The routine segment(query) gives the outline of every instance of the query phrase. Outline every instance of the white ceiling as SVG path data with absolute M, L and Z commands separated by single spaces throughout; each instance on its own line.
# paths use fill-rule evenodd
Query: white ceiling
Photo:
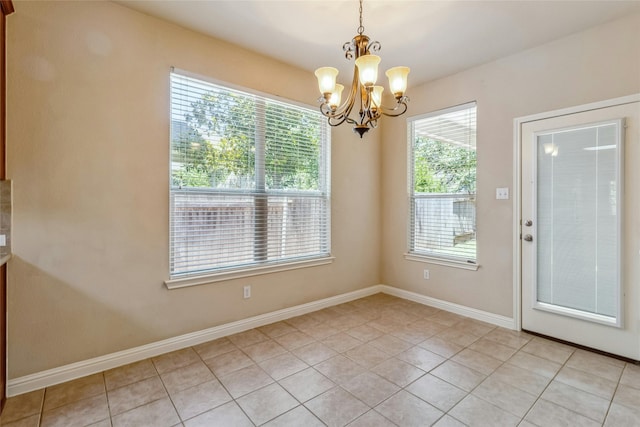
M 398 64 L 411 67 L 409 85 L 415 85 L 457 72 L 582 30 L 633 13 L 640 13 L 640 1 L 583 1 L 579 0 L 561 1 L 452 1 L 424 0 L 402 1 L 365 0 L 363 14 L 365 34 L 381 43 L 382 71 Z M 341 70 L 339 81 L 350 81 L 353 65 L 343 57 L 342 45 L 356 35 L 358 24 L 358 2 L 354 0 L 292 0 L 286 1 L 264 0 L 207 1 L 175 0 L 114 0 L 119 4 L 244 47 L 310 71 L 322 66 L 333 66 Z

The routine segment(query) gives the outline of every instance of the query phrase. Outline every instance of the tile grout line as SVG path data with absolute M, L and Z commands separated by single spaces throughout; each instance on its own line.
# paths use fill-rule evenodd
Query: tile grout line
M 138 405 L 121 412 L 117 414 L 112 414 L 109 402 L 108 395 L 109 391 L 106 391 L 109 408 L 110 420 L 112 426 L 113 424 L 113 418 L 118 416 L 132 411 L 163 399 L 165 397 L 161 397 Z M 150 377 L 144 378 L 122 386 L 115 388 L 110 391 L 113 391 L 134 385 L 148 380 L 154 378 L 154 376 Z M 168 391 L 166 389 L 160 375 L 157 371 L 153 362 L 150 357 L 150 359 L 148 359 L 156 372 L 156 375 L 158 379 L 167 393 L 167 397 L 169 397 Z M 106 387 L 106 380 L 105 382 L 105 389 Z
M 559 374 L 561 370 L 565 367 L 572 368 L 566 365 L 573 355 L 574 356 L 578 348 L 574 348 L 574 349 L 570 355 L 561 366 L 553 377 L 545 387 L 540 394 L 525 416 L 522 420 L 523 422 L 526 417 L 531 411 L 535 405 L 539 400 L 547 401 L 541 397 Z M 605 424 L 607 415 L 612 404 L 615 396 L 615 392 L 618 387 L 620 378 L 619 377 L 616 387 L 612 396 L 609 400 L 609 405 L 604 418 L 602 422 L 598 422 L 598 421 L 592 418 L 585 415 L 581 414 L 574 410 L 558 404 L 551 402 L 549 402 L 553 404 L 559 406 L 564 409 L 573 413 L 579 415 L 588 419 L 592 421 L 597 422 L 601 425 Z M 562 381 L 557 381 L 563 384 L 580 391 L 596 397 L 602 397 L 589 392 L 579 389 L 568 384 L 563 383 Z M 571 368 L 583 372 L 581 369 Z M 527 421 L 533 424 L 533 422 Z
M 571 357 L 575 352 L 575 348 L 563 363 L 558 370 L 539 394 L 529 409 L 522 418 L 520 422 L 526 421 L 526 418 L 531 412 L 540 399 L 544 400 L 542 396 L 549 386 L 557 376 L 562 369 L 566 364 Z M 537 425 L 531 421 L 526 422 Z M 565 409 L 569 409 L 559 405 Z M 570 411 L 575 412 L 576 411 Z
M 506 361 L 502 361 L 502 363 L 488 375 L 486 375 L 484 379 L 469 391 L 461 389 L 466 392 L 466 395 L 453 405 L 445 414 L 465 425 L 468 425 L 461 420 L 460 420 L 450 413 L 457 405 L 468 397 L 477 388 L 488 379 L 491 374 L 506 363 Z M 484 375 L 483 373 L 461 363 L 452 360 L 455 356 L 459 354 L 473 344 L 484 337 L 497 328 L 493 328 L 483 335 L 479 337 L 474 341 L 457 352 L 451 355 L 446 361 L 451 361 L 459 364 L 467 368 L 477 372 Z M 480 397 L 473 395 L 477 398 L 491 405 L 504 412 L 509 413 L 509 412 Z M 461 388 L 441 378 L 440 379 L 451 385 L 460 389 Z M 523 346 L 516 350 L 515 354 L 520 350 Z M 446 362 L 442 362 L 439 366 Z M 486 355 L 484 355 L 490 357 L 492 356 Z
M 444 358 L 443 361 L 432 368 L 424 374 L 396 392 L 394 395 L 398 394 L 399 392 L 403 390 L 419 399 L 429 405 L 443 413 L 438 419 L 436 419 L 432 425 L 436 424 L 436 423 L 447 415 L 451 417 L 465 425 L 467 425 L 461 421 L 449 414 L 449 411 L 459 403 L 459 402 L 447 411 L 443 411 L 418 396 L 405 389 L 409 386 L 427 375 L 431 375 L 452 386 L 461 389 L 457 386 L 443 379 L 430 373 L 438 367 L 451 360 L 454 356 L 458 354 L 469 346 L 461 346 L 461 349 L 447 357 L 444 356 L 429 350 L 425 349 L 419 345 L 434 337 L 437 337 L 438 334 L 456 326 L 459 322 L 448 325 L 441 323 L 436 320 L 431 320 L 433 322 L 446 328 L 441 331 L 436 333 L 416 344 L 413 344 L 413 348 L 418 347 Z M 439 312 L 434 312 L 433 314 L 424 317 L 419 320 L 429 320 Z M 384 334 L 395 336 L 392 332 L 387 332 L 389 333 L 383 331 Z M 471 393 L 464 390 L 467 393 L 465 397 Z M 385 401 L 391 398 L 393 395 L 386 399 Z M 402 338 L 396 337 L 400 340 Z M 464 398 L 460 400 L 461 402 Z M 478 340 L 476 339 L 474 342 Z
M 404 391 L 417 398 L 426 404 L 434 408 L 443 414 L 435 420 L 433 424 L 437 423 L 441 419 L 445 416 L 448 415 L 448 411 L 443 411 L 416 395 L 407 390 L 407 387 L 429 374 L 433 370 L 440 366 L 462 351 L 468 347 L 467 345 L 466 347 L 462 347 L 459 351 L 451 355 L 450 357 L 446 358 L 440 363 L 432 368 L 428 371 L 424 371 L 423 370 L 424 374 L 412 381 L 404 387 L 401 387 L 395 392 L 389 396 L 381 402 L 380 402 L 374 407 L 370 409 L 375 411 L 375 407 L 376 407 L 386 401 L 387 401 L 398 394 L 402 391 Z M 405 340 L 393 334 L 393 331 L 386 332 L 384 331 L 380 331 L 384 334 L 380 336 L 386 335 L 394 337 L 411 345 L 405 352 L 413 348 L 423 348 L 418 345 L 424 342 L 433 337 L 438 335 L 438 333 L 434 334 L 431 336 L 415 344 L 411 342 Z M 408 323 L 404 326 L 407 326 L 420 320 L 425 320 L 431 317 L 437 313 L 437 312 L 430 316 L 426 316 L 421 319 L 416 320 Z M 448 326 L 442 325 L 447 327 L 442 332 L 445 330 L 456 326 L 456 323 Z M 395 355 L 390 355 L 391 356 L 388 360 L 392 358 L 402 361 L 401 359 L 397 359 L 397 354 Z M 376 339 L 375 338 L 364 342 L 364 344 L 368 343 Z M 449 383 L 445 380 L 440 379 L 457 388 L 459 387 Z M 388 418 L 376 411 L 376 413 L 381 414 L 385 419 L 389 419 Z M 442 355 L 438 355 L 437 353 L 431 352 L 432 353 L 442 357 Z M 481 338 L 482 336 L 478 337 L 474 342 Z M 375 326 L 371 326 L 376 330 Z M 426 352 L 430 350 L 424 349 Z M 441 324 L 436 321 L 435 323 Z M 367 371 L 371 371 L 368 368 Z M 471 393 L 467 392 L 467 395 Z M 383 361 L 379 364 L 384 363 Z M 404 351 L 400 353 L 399 354 L 403 353 Z M 356 399 L 358 398 L 354 396 Z M 394 424 L 396 423 L 391 422 Z M 395 384 L 397 386 L 399 385 Z M 475 334 L 470 334 L 473 335 Z M 473 368 L 468 368 L 471 369 Z M 347 391 L 349 390 L 344 390 Z
M 367 325 L 371 321 L 366 321 L 359 325 L 348 328 L 345 330 L 341 330 L 337 333 L 333 335 L 344 333 L 362 342 L 358 345 L 365 345 L 378 338 L 387 335 L 394 337 L 403 341 L 402 339 L 394 335 L 390 332 L 385 332 L 378 329 L 374 326 Z M 407 387 L 399 387 L 399 389 L 383 400 L 372 407 L 367 403 L 363 401 L 348 390 L 344 388 L 342 384 L 335 383 L 335 386 L 319 395 L 312 398 L 306 401 L 306 403 L 322 395 L 327 393 L 331 390 L 335 389 L 336 387 L 339 388 L 367 407 L 369 409 L 358 416 L 354 419 L 349 421 L 349 425 L 355 421 L 371 411 L 374 411 L 388 421 L 395 425 L 397 425 L 386 417 L 374 409 L 382 403 L 390 399 L 402 391 Z M 366 340 L 356 337 L 348 333 L 348 330 L 361 326 L 366 325 L 380 332 L 382 333 L 378 337 Z M 336 351 L 337 355 L 341 355 L 346 358 L 357 364 L 365 369 L 365 372 L 370 372 L 371 368 L 363 366 L 356 361 L 350 358 L 347 354 L 343 354 L 353 349 L 348 349 L 342 352 L 337 352 Z M 390 357 L 384 360 L 385 361 L 396 357 L 387 353 L 382 350 L 378 349 Z M 307 406 L 302 403 L 303 406 L 313 414 L 317 419 L 317 416 Z M 318 372 L 312 364 L 310 367 Z M 412 344 L 412 348 L 418 346 L 413 344 Z M 419 377 L 420 378 L 426 374 L 426 372 Z M 359 374 L 354 377 L 355 378 L 363 374 Z M 318 364 L 323 362 L 321 360 Z M 326 425 L 322 420 L 320 421 Z M 321 372 L 319 373 L 324 376 Z M 392 384 L 397 385 L 392 382 Z M 332 359 L 330 358 L 325 360 Z
M 294 407 L 288 410 L 281 414 L 276 415 L 273 419 L 268 420 L 261 424 L 262 425 L 272 421 L 277 418 L 291 411 L 300 406 L 302 406 L 311 412 L 313 416 L 317 418 L 317 416 L 305 406 L 303 402 L 302 402 L 294 396 L 287 390 L 280 384 L 280 380 L 275 379 L 273 376 L 265 371 L 265 372 L 274 382 L 261 387 L 257 389 L 238 397 L 238 399 L 254 392 L 265 388 L 271 385 L 276 384 L 284 389 L 285 392 L 294 399 L 299 404 Z M 255 425 L 253 421 L 242 407 L 237 401 L 237 398 L 233 397 L 229 391 L 226 387 L 213 371 L 207 366 L 214 376 L 229 395 L 234 403 L 238 406 L 251 422 Z M 249 355 L 241 348 L 231 341 L 230 341 L 234 346 L 252 361 L 254 365 L 264 371 L 257 361 L 255 360 Z M 285 348 L 286 352 L 282 354 L 290 354 L 295 357 L 297 356 L 291 351 L 296 349 L 295 348 L 290 350 Z M 266 334 L 265 334 L 269 339 L 262 342 L 271 341 L 278 343 L 275 339 Z M 303 361 L 307 367 L 304 369 L 313 369 L 317 372 L 313 366 Z M 290 377 L 302 371 L 298 371 L 291 374 L 281 379 L 281 380 Z M 303 332 L 295 326 L 291 325 L 296 331 L 290 333 L 299 332 Z M 263 362 L 272 359 L 279 356 L 277 355 L 261 361 Z M 321 342 L 316 339 L 314 337 L 314 342 Z M 228 353 L 235 350 L 231 350 L 231 351 L 223 353 L 222 354 Z M 304 346 L 296 347 L 297 348 L 305 347 Z M 245 368 L 241 368 L 237 370 L 244 369 Z M 236 372 L 237 371 L 233 371 L 229 373 Z M 321 419 L 320 421 L 325 424 Z M 204 359 L 200 359 L 204 362 Z M 208 410 L 216 409 L 212 408 Z M 202 415 L 199 414 L 195 416 Z M 219 405 L 218 407 L 223 406 Z
M 43 392 L 42 401 L 40 405 L 40 410 L 38 415 L 39 417 L 38 423 L 38 427 L 42 427 L 42 422 L 44 410 L 44 403 L 45 401 L 48 388 L 49 387 L 45 388 Z
M 207 367 L 231 398 L 230 402 L 233 401 L 241 410 L 245 414 L 252 424 L 256 425 L 239 403 L 237 402 L 237 398 L 234 397 L 220 379 L 213 371 L 199 353 L 194 349 L 202 361 Z M 251 360 L 253 364 L 259 368 L 264 371 L 257 361 L 252 358 L 245 351 L 230 340 L 229 341 L 235 348 L 246 356 Z M 276 379 L 271 375 L 265 371 L 265 372 L 274 382 L 261 387 L 257 389 L 238 397 L 238 399 L 242 397 L 269 386 L 273 384 L 277 384 L 282 387 Z M 211 359 L 231 352 L 236 350 L 230 350 L 230 351 L 222 353 L 218 355 L 211 357 Z M 274 338 L 270 337 L 270 336 L 266 334 L 264 335 L 268 337 L 268 341 L 272 341 L 277 343 Z M 216 408 L 218 408 L 226 403 L 213 408 L 208 409 L 205 413 Z M 294 398 L 299 404 L 301 404 L 296 406 L 297 407 L 303 404 L 293 396 L 290 397 Z M 279 415 L 270 420 L 266 420 L 264 424 L 271 421 L 279 416 L 285 413 Z M 290 350 L 284 349 L 287 350 L 285 354 L 289 353 L 292 354 Z M 274 356 L 264 360 L 268 360 L 279 356 Z M 292 410 L 296 408 L 294 407 L 284 413 L 290 412 Z M 203 414 L 198 414 L 193 417 L 189 419 L 202 415 Z M 290 395 L 290 394 L 285 388 L 285 392 Z M 230 374 L 237 371 L 237 370 L 228 373 Z M 247 367 L 238 369 L 238 370 L 243 369 Z M 296 375 L 294 373 L 290 375 Z M 266 342 L 266 340 L 262 342 Z
M 180 414 L 174 402 L 172 397 L 163 380 L 161 375 L 158 371 L 156 366 L 152 359 L 151 362 L 155 369 L 159 379 L 162 384 L 163 387 L 179 420 L 181 425 L 185 425 L 183 423 L 184 421 L 180 415 Z M 196 351 L 191 347 L 186 347 L 191 350 L 198 355 L 198 359 L 200 357 Z M 177 369 L 175 370 L 179 369 L 181 368 L 175 368 Z M 188 366 L 190 365 L 185 365 Z M 162 399 L 157 399 L 160 400 Z
M 107 408 L 109 424 L 113 427 L 113 423 L 111 417 L 111 411 L 109 398 L 106 383 L 105 373 L 103 370 L 101 373 L 102 381 L 104 388 L 105 397 L 107 404 Z
M 516 351 L 509 358 L 504 361 L 489 374 L 488 374 L 484 380 L 477 385 L 470 391 L 462 390 L 467 393 L 465 397 L 461 399 L 458 403 L 463 400 L 487 380 L 496 370 L 505 365 L 509 365 L 515 368 L 522 369 L 539 376 L 533 371 L 509 363 L 509 360 L 514 356 L 521 351 L 530 355 L 535 356 L 547 361 L 558 363 L 554 361 L 529 352 L 523 349 L 532 342 L 535 336 L 526 343 L 516 348 L 514 347 L 508 346 Z M 564 365 L 575 351 L 575 348 L 569 356 L 550 380 L 543 390 L 536 396 L 529 392 L 518 387 L 508 384 L 513 387 L 536 398 L 527 411 L 524 416 L 521 417 L 498 406 L 480 396 L 475 395 L 473 396 L 502 411 L 512 415 L 520 419 L 519 423 L 522 423 L 535 404 L 539 400 L 546 389 L 556 377 Z M 490 333 L 497 328 L 493 328 L 492 330 L 479 337 L 473 342 L 458 352 L 451 356 L 448 360 L 450 360 L 458 354 L 466 349 L 470 349 L 469 347 L 479 340 L 485 338 L 491 341 L 500 343 L 485 337 Z M 450 416 L 461 422 L 462 422 L 449 413 L 458 404 L 456 403 L 446 414 Z M 484 375 L 484 374 L 462 363 L 454 361 L 455 362 Z M 455 385 L 450 383 L 445 380 L 442 380 L 453 386 L 458 387 Z M 493 357 L 483 353 L 486 356 Z M 565 409 L 570 409 L 562 407 Z
M 374 409 L 381 404 L 389 400 L 393 397 L 397 395 L 402 391 L 404 391 L 414 396 L 422 401 L 438 410 L 438 408 L 436 408 L 428 402 L 425 401 L 419 397 L 410 392 L 405 389 L 416 381 L 428 374 L 428 371 L 424 371 L 423 370 L 424 374 L 412 381 L 404 387 L 400 387 L 395 383 L 381 376 L 382 378 L 399 387 L 400 388 L 399 389 L 383 400 L 375 405 L 374 407 L 370 407 L 366 402 L 362 402 L 369 407 L 369 411 L 365 412 L 355 419 L 350 422 L 351 423 L 363 416 L 367 413 L 372 410 L 383 417 L 385 419 L 392 423 L 392 424 L 397 425 L 397 424 L 390 420 L 383 414 L 382 414 Z M 381 332 L 383 334 L 375 338 L 364 341 L 362 345 L 367 344 L 377 339 L 386 335 L 394 337 L 404 342 L 411 344 L 411 347 L 404 351 L 407 351 L 412 348 L 418 347 L 418 344 L 414 344 L 402 339 L 402 338 L 398 337 L 391 332 L 393 331 L 387 332 L 383 331 L 379 329 L 374 326 L 369 326 Z M 385 350 L 377 349 L 384 352 L 391 357 L 388 358 L 374 367 L 379 365 L 393 358 L 402 361 L 401 359 L 397 359 L 396 355 L 391 355 L 387 353 L 383 351 Z M 337 385 L 355 398 L 360 401 L 362 401 L 358 398 L 340 385 Z M 440 420 L 445 414 L 444 414 L 434 421 L 433 425 Z M 366 372 L 371 372 L 371 368 L 366 368 L 365 366 Z M 362 325 L 365 325 L 369 322 L 366 322 Z M 378 375 L 377 372 L 373 374 Z M 412 324 L 411 322 L 406 325 Z M 349 335 L 348 332 L 344 332 Z M 378 348 L 375 345 L 374 348 Z M 346 357 L 350 359 L 348 355 Z M 353 338 L 360 339 L 355 337 Z M 358 362 L 353 361 L 356 363 Z M 421 320 L 423 319 L 418 319 Z M 425 340 L 421 341 L 422 342 Z M 399 353 L 400 354 L 403 352 Z
M 626 361 L 625 364 L 622 368 L 622 370 L 616 382 L 616 386 L 609 400 L 609 404 L 603 420 L 600 424 L 604 425 L 605 423 L 617 391 L 618 387 L 619 387 L 621 378 L 627 363 Z M 585 390 L 577 389 L 577 388 L 559 381 L 561 383 L 578 390 L 593 396 L 597 397 L 602 398 L 602 397 Z M 576 348 L 569 358 L 565 362 L 562 367 L 565 367 L 569 360 L 580 348 Z M 589 373 L 580 369 L 567 366 L 568 368 L 577 370 L 586 374 L 590 374 Z M 577 414 L 582 415 L 575 411 L 568 408 L 564 408 Z M 591 420 L 599 422 L 585 415 L 583 416 Z M 606 378 L 602 377 L 595 375 L 600 379 L 609 380 Z M 604 361 L 602 362 L 606 364 L 612 366 L 616 366 Z M 583 351 L 589 351 L 587 350 L 581 350 Z M 602 356 L 605 357 L 610 357 L 608 356 Z M 558 373 L 561 371 L 559 369 Z M 592 353 L 595 354 L 600 354 L 596 353 Z M 614 381 L 608 380 L 612 382 Z
M 217 375 L 213 371 L 198 352 L 193 347 L 189 347 L 197 354 L 201 362 L 205 363 L 204 364 L 214 377 L 221 386 L 227 393 L 231 399 L 230 401 L 219 405 L 209 409 L 203 413 L 197 414 L 187 420 L 183 420 L 179 413 L 177 413 L 182 423 L 202 415 L 207 412 L 218 408 L 231 402 L 233 402 L 242 412 L 255 427 L 256 425 L 243 408 L 237 402 L 237 400 L 231 393 Z M 248 357 L 257 365 L 253 359 L 247 354 L 238 346 L 230 340 L 228 341 L 239 351 L 244 355 Z M 222 354 L 230 353 L 232 350 L 231 351 L 223 353 Z M 245 368 L 241 368 L 237 370 L 244 369 Z M 170 393 L 169 395 L 170 399 L 171 397 Z M 228 339 L 228 337 L 224 337 Z M 196 385 L 192 387 L 196 387 Z
M 252 361 L 252 365 L 257 367 L 266 373 L 273 382 L 244 394 L 236 399 L 231 394 L 227 388 L 222 382 L 205 360 L 195 348 L 195 345 L 187 348 L 197 354 L 199 362 L 204 363 L 208 370 L 229 396 L 231 400 L 230 401 L 209 409 L 188 419 L 192 419 L 226 404 L 232 402 L 240 408 L 242 412 L 253 425 L 256 425 L 238 402 L 238 399 L 276 383 L 282 389 L 299 404 L 284 412 L 273 417 L 273 419 L 262 422 L 260 425 L 271 422 L 281 416 L 288 413 L 301 406 L 310 413 L 323 424 L 327 424 L 307 407 L 306 403 L 328 392 L 333 389 L 338 388 L 347 393 L 352 397 L 365 405 L 368 409 L 350 422 L 351 424 L 372 410 L 377 414 L 392 423 L 396 424 L 375 409 L 381 404 L 397 395 L 403 390 L 426 404 L 439 410 L 439 409 L 427 401 L 407 390 L 407 388 L 427 375 L 432 375 L 440 380 L 453 387 L 460 389 L 458 386 L 431 373 L 440 366 L 450 361 L 458 363 L 468 369 L 474 370 L 485 377 L 468 391 L 464 390 L 464 396 L 450 408 L 446 411 L 441 411 L 442 415 L 433 422 L 436 423 L 443 419 L 445 416 L 449 416 L 458 421 L 462 422 L 449 413 L 449 412 L 475 391 L 499 369 L 506 365 L 521 369 L 533 374 L 540 375 L 531 370 L 514 365 L 508 362 L 511 358 L 520 352 L 540 358 L 547 361 L 555 362 L 555 360 L 548 359 L 535 353 L 524 350 L 529 343 L 534 342 L 530 338 L 526 343 L 517 348 L 506 345 L 505 346 L 515 350 L 512 355 L 501 363 L 487 375 L 463 363 L 453 360 L 457 355 L 466 350 L 478 351 L 470 348 L 472 346 L 480 340 L 485 339 L 489 341 L 503 345 L 499 340 L 486 337 L 491 333 L 501 329 L 494 327 L 480 336 L 468 332 L 469 335 L 474 335 L 476 339 L 465 346 L 461 346 L 454 341 L 451 342 L 460 346 L 460 350 L 446 357 L 436 352 L 420 346 L 420 345 L 446 331 L 456 327 L 461 321 L 448 325 L 440 323 L 432 318 L 440 312 L 439 310 L 426 316 L 418 314 L 412 310 L 410 314 L 415 315 L 416 318 L 406 323 L 399 321 L 403 329 L 414 323 L 425 320 L 442 326 L 446 328 L 434 334 L 417 343 L 402 338 L 395 334 L 400 334 L 399 330 L 393 329 L 387 331 L 381 330 L 369 324 L 382 318 L 379 316 L 371 318 L 366 315 L 362 316 L 366 320 L 362 323 L 351 325 L 343 329 L 329 325 L 326 316 L 320 316 L 310 318 L 315 322 L 313 326 L 308 326 L 308 322 L 304 327 L 309 328 L 323 325 L 337 330 L 337 332 L 321 339 L 316 338 L 315 335 L 311 336 L 313 342 L 306 345 L 314 343 L 324 344 L 323 340 L 339 334 L 343 333 L 361 342 L 358 346 L 346 349 L 340 353 L 329 346 L 336 354 L 322 361 L 318 362 L 314 365 L 303 360 L 306 367 L 302 370 L 310 369 L 322 376 L 327 377 L 323 373 L 317 370 L 315 366 L 323 362 L 339 355 L 363 367 L 364 371 L 380 376 L 380 375 L 371 370 L 380 364 L 393 359 L 407 363 L 420 370 L 424 373 L 409 383 L 395 391 L 380 402 L 374 406 L 370 406 L 348 390 L 343 385 L 328 378 L 334 385 L 329 389 L 303 402 L 293 395 L 279 383 L 282 381 L 302 371 L 294 372 L 279 380 L 276 379 L 262 368 L 259 363 L 250 356 L 233 342 L 229 340 L 233 347 Z M 382 336 L 389 336 L 411 345 L 410 347 L 395 355 L 382 350 L 388 357 L 382 362 L 370 368 L 359 363 L 345 354 L 350 350 L 359 346 L 367 344 Z M 424 370 L 416 365 L 405 361 L 399 358 L 398 355 L 415 348 L 419 348 L 443 358 L 443 361 L 427 370 Z M 541 400 L 548 401 L 542 398 L 543 394 L 549 389 L 550 385 L 556 381 L 566 386 L 575 388 L 587 394 L 601 398 L 600 396 L 565 383 L 557 379 L 560 373 L 568 364 L 571 359 L 576 353 L 576 349 L 572 347 L 573 350 L 560 366 L 541 391 L 536 396 L 529 408 L 519 420 L 519 424 L 525 422 L 526 417 L 530 415 L 536 404 Z M 378 337 L 365 340 L 351 335 L 348 331 L 362 326 L 368 326 L 378 331 L 382 334 Z M 625 363 L 617 380 L 601 425 L 605 423 L 613 405 L 613 401 L 617 392 L 620 387 L 622 377 L 629 363 Z M 188 420 L 183 420 L 178 411 L 176 405 L 163 380 L 152 358 L 149 358 L 150 363 L 152 364 L 157 377 L 161 382 L 167 396 L 171 402 L 174 409 L 181 423 Z M 109 422 L 113 422 L 109 397 L 109 393 L 106 387 L 106 371 L 100 372 L 105 389 L 105 394 L 109 416 Z M 41 427 L 44 413 L 44 407 L 49 387 L 44 389 L 38 417 L 38 423 L 37 425 Z M 494 407 L 508 414 L 518 416 L 483 398 L 474 394 L 473 396 Z M 304 333 L 299 327 L 282 320 L 295 330 L 289 333 L 297 332 Z M 293 349 L 285 348 L 287 354 L 297 357 L 293 350 L 304 347 L 304 345 Z M 269 340 L 279 344 L 275 337 L 263 333 L 267 338 L 264 342 Z M 575 410 L 559 405 L 558 406 L 572 413 L 584 416 Z M 333 316 L 343 315 L 347 316 L 354 313 L 342 311 L 339 314 L 333 313 Z M 159 400 L 159 398 L 123 412 L 126 412 Z M 229 350 L 207 359 L 208 360 L 230 352 L 235 350 Z M 479 354 L 488 357 L 494 357 L 479 350 Z M 527 391 L 511 385 L 522 392 L 532 394 Z M 376 306 L 370 306 L 368 310 L 360 310 L 365 313 Z M 575 368 L 581 372 L 589 375 L 589 372 Z M 269 360 L 279 356 L 275 355 L 262 361 Z M 186 389 L 192 388 L 204 383 L 204 382 L 191 386 Z M 397 386 L 399 385 L 381 376 L 384 379 Z M 354 307 L 353 310 L 356 314 L 360 309 Z M 395 306 L 393 310 L 401 309 L 402 307 Z M 136 381 L 133 384 L 146 380 L 144 377 L 142 380 Z M 378 305 L 383 308 L 386 304 L 383 303 Z M 589 419 L 595 421 L 593 418 L 587 417 Z M 597 376 L 599 379 L 604 377 Z M 259 331 L 259 328 L 253 328 Z M 132 384 L 128 384 L 123 388 Z M 280 336 L 287 334 L 277 335 Z
M 384 335 L 389 335 L 397 338 L 401 340 L 403 340 L 402 339 L 392 334 L 392 331 L 386 332 L 382 331 L 380 332 Z M 157 374 L 159 378 L 162 382 L 162 378 L 157 370 L 158 369 L 155 369 Z M 237 349 L 246 354 L 244 351 L 236 346 L 235 346 Z M 417 346 L 416 344 L 410 343 L 412 346 L 412 348 Z M 168 392 L 165 385 L 165 390 L 167 391 L 167 395 L 170 397 L 171 396 Z M 204 363 L 204 360 L 198 353 L 198 356 L 200 356 L 200 361 L 201 359 Z M 217 380 L 219 380 L 216 375 L 212 372 L 212 373 Z M 153 364 L 153 361 L 150 362 L 154 365 L 154 369 L 155 368 L 155 364 Z M 361 324 L 365 324 L 368 322 L 365 322 Z M 456 325 L 452 325 L 448 327 L 451 327 Z M 277 383 L 279 383 L 278 381 L 274 379 Z M 225 385 L 221 385 L 225 388 L 226 391 L 226 387 L 223 386 Z M 364 342 L 370 342 L 371 340 L 367 341 Z M 231 398 L 235 401 L 236 399 Z M 163 381 L 163 385 L 164 387 L 164 382 Z M 343 353 L 339 353 L 337 354 L 341 354 Z M 298 331 L 300 331 L 299 328 Z M 291 351 L 288 352 L 291 353 Z M 209 370 L 211 370 L 210 367 Z M 345 331 L 340 331 L 343 332 Z M 438 334 L 433 334 L 436 335 Z M 145 405 L 140 405 L 143 406 Z M 136 408 L 131 408 L 134 409 Z M 195 350 L 194 348 L 193 350 Z M 346 349 L 345 351 L 347 351 Z M 371 409 L 373 409 L 372 407 Z M 425 373 L 426 375 L 426 372 Z M 104 376 L 104 373 L 103 374 Z M 173 400 L 172 401 L 173 403 Z M 175 408 L 175 405 L 174 406 Z
M 620 387 L 620 382 L 623 376 L 628 364 L 626 361 L 621 372 L 610 400 L 602 424 L 604 426 L 606 422 L 614 402 L 615 397 L 619 387 Z

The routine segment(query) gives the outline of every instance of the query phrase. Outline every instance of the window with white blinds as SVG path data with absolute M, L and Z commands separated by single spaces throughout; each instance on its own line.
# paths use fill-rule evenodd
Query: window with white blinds
M 410 183 L 409 254 L 438 258 L 470 264 L 476 264 L 476 103 L 474 102 L 438 111 L 418 117 L 410 119 L 408 124 L 409 146 Z
M 329 133 L 327 122 L 318 111 L 222 86 L 181 74 L 171 72 L 171 133 L 170 248 L 170 274 L 172 279 L 326 257 L 330 256 Z

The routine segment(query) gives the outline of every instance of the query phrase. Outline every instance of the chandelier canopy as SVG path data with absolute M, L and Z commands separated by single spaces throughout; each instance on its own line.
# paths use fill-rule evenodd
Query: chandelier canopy
M 355 64 L 352 85 L 348 93 L 347 99 L 341 104 L 342 93 L 344 86 L 335 82 L 339 71 L 332 67 L 321 67 L 315 71 L 320 91 L 322 95 L 319 99 L 321 113 L 327 117 L 330 126 L 337 126 L 345 122 L 354 125 L 354 131 L 361 137 L 371 129 L 376 127 L 382 115 L 391 116 L 399 116 L 406 112 L 409 99 L 405 94 L 407 83 L 407 79 L 410 69 L 403 66 L 393 67 L 385 72 L 389 80 L 389 87 L 395 98 L 396 103 L 391 109 L 382 105 L 382 95 L 384 87 L 376 85 L 378 68 L 381 58 L 371 52 L 378 52 L 381 48 L 381 44 L 377 41 L 371 41 L 364 33 L 362 13 L 362 0 L 360 0 L 358 33 L 350 42 L 346 42 L 343 46 L 345 57 L 349 60 L 355 57 Z M 355 106 L 358 110 L 354 118 L 350 117 Z

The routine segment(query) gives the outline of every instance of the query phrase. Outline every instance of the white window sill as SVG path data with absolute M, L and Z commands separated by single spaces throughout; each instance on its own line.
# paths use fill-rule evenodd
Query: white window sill
M 234 279 L 285 271 L 331 264 L 336 257 L 328 256 L 329 257 L 318 258 L 261 266 L 256 266 L 240 269 L 235 269 L 195 276 L 182 277 L 166 280 L 164 283 L 169 290 L 212 283 Z
M 480 266 L 479 264 L 470 263 L 463 261 L 456 260 L 444 258 L 434 257 L 425 255 L 421 255 L 409 253 L 405 253 L 404 257 L 406 260 L 434 264 L 456 268 L 474 271 L 478 270 Z

